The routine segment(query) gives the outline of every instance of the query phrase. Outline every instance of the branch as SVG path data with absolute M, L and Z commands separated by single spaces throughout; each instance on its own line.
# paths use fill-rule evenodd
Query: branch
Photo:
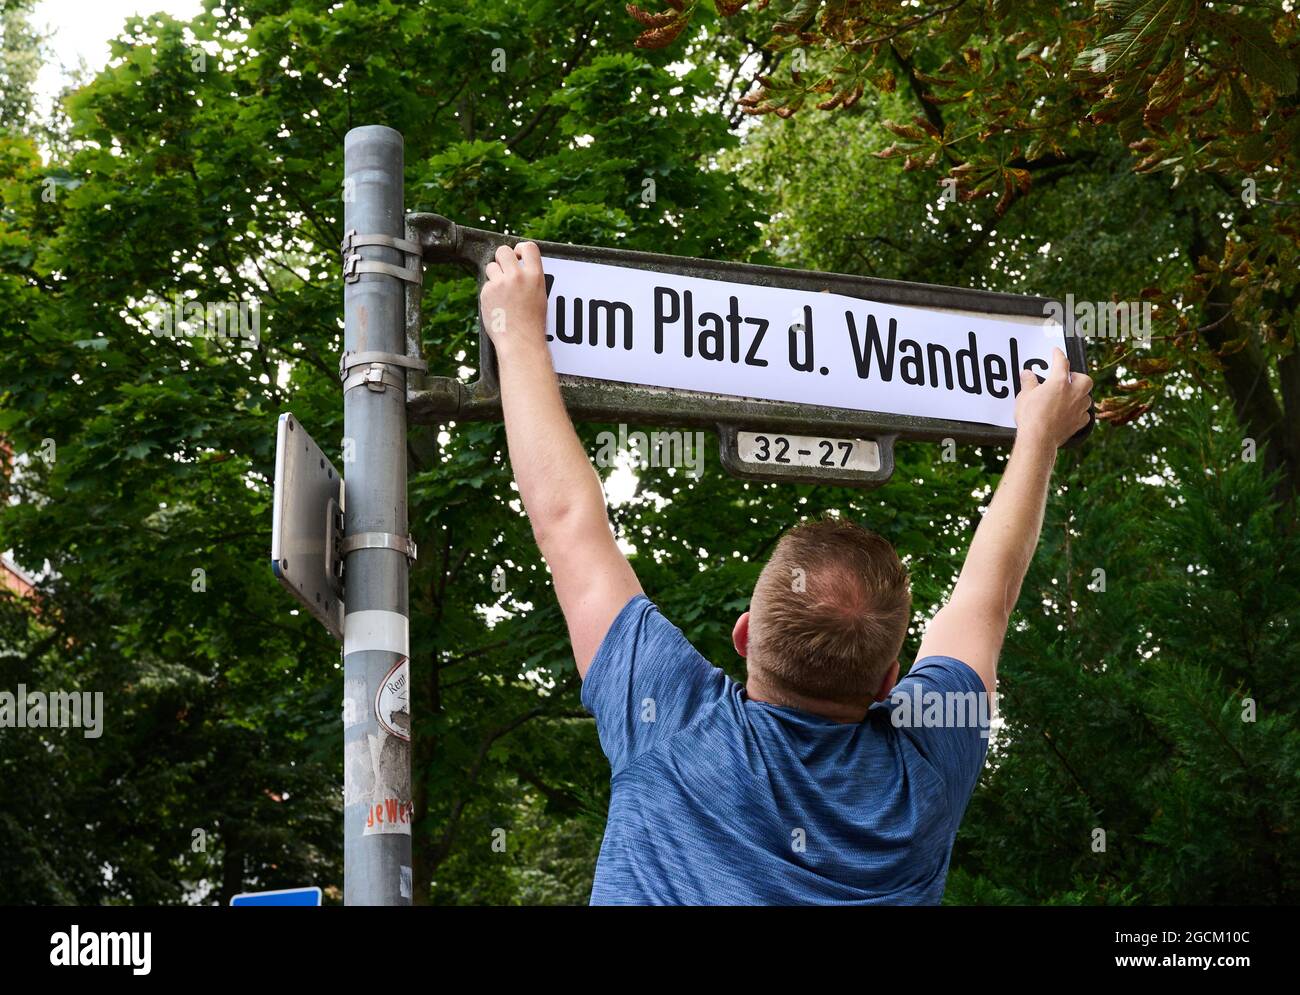
M 518 779 L 536 789 L 546 800 L 548 804 L 563 814 L 571 814 L 581 808 L 581 799 L 570 791 L 553 787 L 545 783 L 536 772 L 520 764 L 515 764 L 510 767 Z
M 893 44 L 890 44 L 890 51 L 899 67 L 904 73 L 908 81 L 909 87 L 930 124 L 943 136 L 945 129 L 945 124 L 943 116 L 937 105 L 933 104 L 927 99 L 928 93 L 918 79 L 911 59 L 905 59 Z
M 516 134 L 505 142 L 505 146 L 512 151 L 516 151 L 516 146 L 538 126 L 547 112 L 553 108 L 551 104 L 544 102 Z M 561 67 L 559 88 L 567 77 L 573 70 L 585 52 L 594 26 L 590 25 L 580 31 L 577 45 L 574 52 L 568 61 Z

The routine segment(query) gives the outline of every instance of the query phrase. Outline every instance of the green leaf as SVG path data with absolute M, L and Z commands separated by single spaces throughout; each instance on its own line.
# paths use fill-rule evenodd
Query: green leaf
M 1214 26 L 1225 34 L 1234 54 L 1240 61 L 1246 75 L 1285 94 L 1295 93 L 1297 85 L 1297 71 L 1284 49 L 1273 39 L 1268 23 L 1243 14 L 1227 13 L 1216 13 L 1212 15 Z

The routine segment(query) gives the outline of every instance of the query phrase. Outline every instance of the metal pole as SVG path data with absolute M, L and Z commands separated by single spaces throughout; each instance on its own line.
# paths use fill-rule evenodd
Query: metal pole
M 395 362 L 366 363 L 372 378 L 350 385 L 345 376 L 344 412 L 345 512 L 344 543 L 344 900 L 347 905 L 411 905 L 411 754 L 409 709 L 405 704 L 409 684 L 408 587 L 409 562 L 401 546 L 408 535 L 405 368 Z M 404 237 L 403 138 L 397 131 L 379 125 L 351 129 L 345 137 L 344 228 L 365 245 L 347 250 L 365 262 L 404 266 L 406 254 L 398 248 L 365 242 L 368 236 Z M 404 280 L 387 272 L 365 272 L 365 266 L 344 281 L 344 354 L 377 353 L 399 357 L 404 354 Z

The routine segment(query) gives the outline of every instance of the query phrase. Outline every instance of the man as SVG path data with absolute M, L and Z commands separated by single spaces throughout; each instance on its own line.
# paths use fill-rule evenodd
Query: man
M 1091 380 L 1070 370 L 1059 349 L 1044 381 L 1024 370 L 1016 404 L 1017 438 L 1002 481 L 976 532 L 952 597 L 926 628 L 916 662 L 900 684 L 898 657 L 912 612 L 907 574 L 888 542 L 847 522 L 831 520 L 797 526 L 782 537 L 733 630 L 735 649 L 747 661 L 744 687 L 704 660 L 645 596 L 608 523 L 602 487 L 567 417 L 545 340 L 546 298 L 540 252 L 533 243 L 501 248 L 487 268 L 480 309 L 496 350 L 509 451 L 517 485 L 566 621 L 587 706 L 612 769 L 611 803 L 591 900 L 593 904 L 939 903 L 954 837 L 985 758 L 988 728 L 959 720 L 966 708 L 908 708 L 915 701 L 967 702 L 996 688 L 996 659 L 1038 537 L 1057 447 L 1088 422 Z

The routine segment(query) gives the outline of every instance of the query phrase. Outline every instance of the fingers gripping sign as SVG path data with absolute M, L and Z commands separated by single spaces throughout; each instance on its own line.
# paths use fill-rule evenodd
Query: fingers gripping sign
M 1087 425 L 1090 419 L 1092 379 L 1084 373 L 1071 371 L 1067 357 L 1059 348 L 1054 348 L 1047 378 L 1041 378 L 1029 369 L 1021 370 L 1021 391 L 1016 404 L 1015 414 L 1018 433 L 1038 437 L 1058 448 Z
M 497 248 L 494 259 L 484 268 L 485 281 L 480 294 L 481 312 L 485 329 L 499 353 L 519 343 L 542 339 L 545 332 L 546 308 L 545 281 L 539 248 L 533 242 L 522 242 L 513 248 L 504 244 Z

